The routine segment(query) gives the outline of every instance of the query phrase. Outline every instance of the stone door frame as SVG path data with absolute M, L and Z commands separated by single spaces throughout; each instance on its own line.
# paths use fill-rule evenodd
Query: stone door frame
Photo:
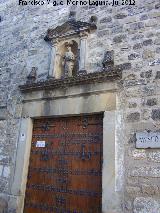
M 73 88 L 68 90 L 68 94 L 65 91 L 65 95 L 59 97 L 55 96 L 48 100 L 43 101 L 42 95 L 44 92 L 36 92 L 32 94 L 26 94 L 24 99 L 21 122 L 17 152 L 15 173 L 12 185 L 12 194 L 18 196 L 17 203 L 17 213 L 23 213 L 23 209 L 29 162 L 32 135 L 33 123 L 33 119 L 39 117 L 51 117 L 78 116 L 84 114 L 104 113 L 103 124 L 103 155 L 102 178 L 102 213 L 120 213 L 120 195 L 122 192 L 122 182 L 123 176 L 122 172 L 123 158 L 123 147 L 120 145 L 122 140 L 122 113 L 117 108 L 118 96 L 114 86 L 115 84 L 110 85 L 102 83 L 96 86 L 96 91 L 94 90 L 95 86 L 87 88 L 92 92 L 79 93 L 75 94 L 78 88 Z M 58 90 L 58 95 L 60 94 L 60 90 Z M 81 103 L 81 106 L 77 105 Z

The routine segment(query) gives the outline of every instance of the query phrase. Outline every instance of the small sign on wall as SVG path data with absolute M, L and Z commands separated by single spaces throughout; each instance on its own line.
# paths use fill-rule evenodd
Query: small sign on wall
M 160 148 L 160 133 L 158 132 L 139 132 L 141 133 L 136 133 L 136 148 Z
M 36 143 L 36 147 L 45 147 L 45 141 L 37 141 Z

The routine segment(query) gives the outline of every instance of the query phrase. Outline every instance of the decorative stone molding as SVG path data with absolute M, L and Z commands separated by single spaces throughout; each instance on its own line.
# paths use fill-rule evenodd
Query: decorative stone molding
M 50 79 L 46 81 L 42 82 L 37 82 L 37 83 L 21 85 L 19 86 L 22 93 L 23 92 L 31 92 L 31 91 L 52 89 L 70 87 L 70 86 L 87 84 L 94 83 L 98 83 L 108 81 L 120 80 L 122 77 L 122 70 L 119 68 L 115 69 L 107 72 L 106 71 L 98 72 L 91 73 L 77 76 L 68 78 L 58 79 Z
M 68 52 L 66 48 L 66 43 L 70 44 L 72 43 L 71 47 L 71 51 L 75 57 L 75 61 L 74 65 L 73 72 L 69 71 L 71 72 L 73 76 L 78 74 L 79 75 L 85 74 L 87 73 L 86 69 L 87 53 L 87 42 L 88 34 L 97 29 L 95 22 L 89 22 L 76 21 L 74 15 L 72 13 L 67 22 L 53 29 L 48 29 L 47 34 L 44 39 L 49 42 L 50 42 L 52 47 L 51 52 L 51 59 L 49 72 L 48 74 L 49 78 L 52 78 L 59 79 L 64 76 L 65 76 L 65 68 L 63 63 L 62 65 L 62 61 L 64 57 Z M 69 61 L 68 64 L 69 66 Z
M 68 37 L 75 36 L 75 35 L 78 36 L 83 32 L 87 32 L 90 33 L 92 31 L 97 29 L 97 26 L 93 23 L 84 22 L 80 21 L 77 21 L 73 19 L 69 20 L 60 26 L 57 26 L 57 27 L 53 29 L 49 29 L 47 30 L 47 34 L 44 39 L 46 41 L 51 41 L 55 39 L 59 39 L 60 40 Z

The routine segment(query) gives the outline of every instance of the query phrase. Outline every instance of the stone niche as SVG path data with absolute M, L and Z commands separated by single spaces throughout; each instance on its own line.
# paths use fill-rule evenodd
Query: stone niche
M 77 75 L 77 70 L 79 70 L 79 51 L 78 46 L 79 48 L 79 43 L 78 39 L 74 39 L 69 40 L 65 41 L 58 42 L 56 49 L 57 51 L 54 59 L 52 55 L 51 61 L 52 60 L 55 60 L 55 62 L 53 61 L 54 66 L 52 65 L 51 64 L 49 76 L 52 77 L 54 77 L 58 79 L 62 77 L 71 77 Z M 53 45 L 52 48 L 54 48 Z
M 47 34 L 44 39 L 51 44 L 51 50 L 50 67 L 48 75 L 49 78 L 54 78 L 56 79 L 72 77 L 84 74 L 87 74 L 86 68 L 87 52 L 87 39 L 90 33 L 97 29 L 96 24 L 92 21 L 88 23 L 88 22 L 77 21 L 72 17 L 73 18 L 70 17 L 67 22 L 66 22 L 60 26 L 56 26 L 58 27 L 52 29 L 48 29 Z

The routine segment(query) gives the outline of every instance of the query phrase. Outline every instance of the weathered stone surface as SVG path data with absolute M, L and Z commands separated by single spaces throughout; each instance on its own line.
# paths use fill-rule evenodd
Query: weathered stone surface
M 146 197 L 148 198 L 141 197 L 137 197 L 134 201 L 134 213 L 158 213 L 160 212 L 159 207 L 159 203 L 152 198 L 148 197 L 150 198 Z
M 130 172 L 130 175 L 134 177 L 150 177 L 159 178 L 160 176 L 160 167 L 147 166 L 143 166 L 141 167 L 137 167 L 133 168 Z
M 155 98 L 151 98 L 153 99 L 148 99 L 146 103 L 146 105 L 151 106 L 157 105 L 157 99 Z
M 156 91 L 155 92 L 155 87 L 151 85 L 152 86 L 146 86 L 142 87 L 142 89 L 141 90 L 143 95 L 146 96 L 150 95 L 154 95 Z
M 129 102 L 128 105 L 129 108 L 136 108 L 137 107 L 137 103 L 131 102 Z
M 149 16 L 149 17 L 154 18 L 156 18 L 160 16 L 160 12 L 158 11 L 154 11 L 150 13 Z
M 150 65 L 148 66 L 152 66 L 159 65 L 160 63 L 160 59 L 156 59 L 148 64 Z
M 98 29 L 101 30 L 105 30 L 107 28 L 106 24 L 101 24 L 103 25 L 100 25 Z
M 157 21 L 153 19 L 149 19 L 151 20 L 146 21 L 145 26 L 148 27 L 152 27 L 157 26 Z
M 127 70 L 131 69 L 131 63 L 122 63 L 124 64 L 120 64 L 116 66 L 117 68 L 118 69 L 123 70 Z
M 151 114 L 150 112 L 151 111 L 147 109 L 143 109 L 142 112 L 142 119 L 147 121 L 147 119 L 148 121 L 151 117 L 150 113 Z
M 137 194 L 141 192 L 141 188 L 136 186 L 134 186 L 136 187 L 130 186 L 126 188 L 127 193 L 130 194 Z
M 155 120 L 160 120 L 160 109 L 156 109 L 152 110 L 152 119 Z
M 9 178 L 10 172 L 10 168 L 7 166 L 5 166 L 3 170 L 3 177 L 8 178 Z
M 144 23 L 142 22 L 136 22 L 138 23 L 131 24 L 130 27 L 131 30 L 138 30 L 144 28 Z
M 125 80 L 124 82 L 124 86 L 128 87 L 138 85 L 140 85 L 143 84 L 141 85 L 145 84 L 145 80 L 144 79 L 140 79 L 136 80 L 138 79 L 134 79 L 132 80 Z
M 142 48 L 142 43 L 138 43 L 134 45 L 133 48 L 134 50 Z
M 134 60 L 141 57 L 140 56 L 140 55 L 136 53 L 133 53 L 129 55 L 128 58 L 130 60 Z
M 143 72 L 139 75 L 143 78 L 151 78 L 153 76 L 152 71 L 153 70 L 148 70 L 150 71 Z
M 155 52 L 151 50 L 147 49 L 149 50 L 144 50 L 143 53 L 142 57 L 143 55 L 143 59 L 145 59 L 154 58 L 155 54 Z
M 146 151 L 142 149 L 143 150 L 139 150 L 135 149 L 136 150 L 132 150 L 131 154 L 133 157 L 133 158 L 137 160 L 146 159 L 147 157 Z
M 126 89 L 125 94 L 127 97 L 138 97 L 140 93 L 141 92 L 139 87 L 132 88 L 132 86 L 130 89 L 130 87 Z
M 127 117 L 127 122 L 135 122 L 140 120 L 140 113 L 138 112 L 133 112 L 135 113 L 130 113 Z
M 102 37 L 108 35 L 109 34 L 109 30 L 102 30 L 98 32 L 98 36 Z
M 9 185 L 8 186 L 9 182 L 6 178 L 1 178 L 0 185 L 0 193 L 8 193 L 8 189 Z
M 156 194 L 158 190 L 158 186 L 152 185 L 143 184 L 142 187 L 142 192 L 147 195 L 151 196 L 152 194 L 152 196 Z
M 132 40 L 139 40 L 143 38 L 145 36 L 142 34 L 135 34 L 132 38 Z
M 155 9 L 159 9 L 160 7 L 160 3 L 159 3 L 155 5 Z
M 160 53 L 160 47 L 157 47 L 156 49 L 156 53 Z
M 153 43 L 152 39 L 148 39 L 148 40 L 143 41 L 143 45 L 146 46 L 151 45 Z
M 114 42 L 117 43 L 121 43 L 123 40 L 124 39 L 126 38 L 126 35 L 122 34 L 121 35 L 115 36 L 113 39 Z
M 128 143 L 132 144 L 133 142 L 135 145 L 136 139 L 136 134 L 134 134 L 130 136 L 128 142 Z
M 156 77 L 154 78 L 159 79 L 160 79 L 160 71 L 157 71 L 156 73 Z
M 100 23 L 107 23 L 112 21 L 112 17 L 108 16 L 110 17 L 106 17 L 100 20 Z
M 154 40 L 154 44 L 156 45 L 160 45 L 160 38 L 158 38 Z
M 140 19 L 141 21 L 146 20 L 148 19 L 148 15 L 146 14 L 145 14 L 141 16 Z
M 123 26 L 121 25 L 117 25 L 119 26 L 114 26 L 112 29 L 112 34 L 122 33 L 123 29 Z
M 122 19 L 128 16 L 126 15 L 128 14 L 122 13 L 120 13 L 114 16 L 115 19 Z
M 160 163 L 160 152 L 158 151 L 154 151 L 156 152 L 150 152 L 148 155 L 148 160 L 151 161 L 155 162 Z

